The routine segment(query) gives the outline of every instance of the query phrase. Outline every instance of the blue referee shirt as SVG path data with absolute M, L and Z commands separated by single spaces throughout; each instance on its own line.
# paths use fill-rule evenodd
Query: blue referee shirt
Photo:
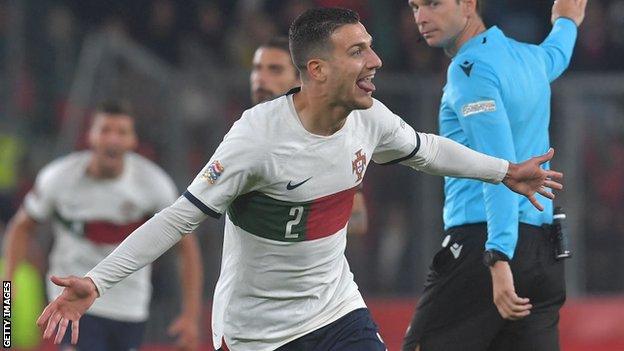
M 550 83 L 560 75 L 569 64 L 577 34 L 576 24 L 568 18 L 559 18 L 555 23 L 546 40 L 540 45 L 522 43 L 506 37 L 500 29 L 493 27 L 464 43 L 448 68 L 447 81 L 441 103 L 439 119 L 440 134 L 480 152 L 515 162 L 521 161 L 544 153 L 549 149 Z M 511 191 L 501 184 L 494 185 L 472 180 L 445 177 L 445 189 L 444 222 L 446 228 L 472 223 L 487 222 L 488 234 L 486 249 L 495 249 L 512 258 L 515 250 L 518 234 L 518 222 L 540 226 L 552 223 L 552 201 L 536 193 L 537 199 L 546 207 L 543 212 L 538 211 L 526 198 Z

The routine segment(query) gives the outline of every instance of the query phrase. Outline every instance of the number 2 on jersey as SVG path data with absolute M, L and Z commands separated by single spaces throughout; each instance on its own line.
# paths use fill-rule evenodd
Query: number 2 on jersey
M 285 237 L 285 238 L 290 239 L 295 239 L 299 237 L 298 233 L 293 234 L 292 231 L 293 226 L 294 226 L 300 223 L 303 214 L 304 208 L 303 206 L 295 206 L 297 207 L 292 207 L 290 210 L 290 216 L 294 216 L 295 218 L 287 222 L 286 226 Z

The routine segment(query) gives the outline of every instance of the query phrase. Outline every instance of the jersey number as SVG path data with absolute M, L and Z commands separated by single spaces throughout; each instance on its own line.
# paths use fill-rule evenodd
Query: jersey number
M 290 209 L 290 216 L 294 216 L 295 218 L 289 221 L 286 225 L 285 238 L 290 239 L 294 239 L 299 237 L 298 233 L 293 234 L 292 231 L 293 226 L 299 224 L 302 218 L 303 213 L 304 209 L 303 206 L 297 206 Z

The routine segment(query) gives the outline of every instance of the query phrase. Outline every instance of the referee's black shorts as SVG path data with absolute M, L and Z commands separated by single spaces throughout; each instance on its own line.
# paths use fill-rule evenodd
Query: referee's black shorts
M 510 262 L 517 296 L 529 298 L 532 305 L 531 314 L 520 321 L 505 321 L 499 314 L 493 302 L 492 284 L 489 269 L 482 264 L 482 257 L 487 236 L 486 223 L 479 223 L 450 228 L 446 233 L 451 239 L 434 257 L 417 310 L 411 322 L 404 340 L 403 349 L 413 351 L 419 344 L 422 351 L 559 351 L 558 328 L 559 310 L 565 301 L 564 263 L 554 259 L 553 246 L 549 229 L 520 223 L 518 241 L 514 257 Z

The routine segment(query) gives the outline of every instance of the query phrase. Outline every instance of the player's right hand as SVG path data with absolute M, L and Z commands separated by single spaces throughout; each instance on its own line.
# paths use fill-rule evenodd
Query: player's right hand
M 56 344 L 60 344 L 71 320 L 71 344 L 77 344 L 79 333 L 79 319 L 94 302 L 98 295 L 97 288 L 90 278 L 81 278 L 73 276 L 62 278 L 53 276 L 49 279 L 55 284 L 64 288 L 61 294 L 53 301 L 48 304 L 39 317 L 36 324 L 41 328 L 45 328 L 43 335 L 44 339 L 50 339 L 54 332 L 58 328 L 54 342 Z
M 555 20 L 561 17 L 565 17 L 573 20 L 578 27 L 583 22 L 585 15 L 585 11 L 588 0 L 555 0 L 552 8 L 552 12 L 551 21 L 554 25 Z

